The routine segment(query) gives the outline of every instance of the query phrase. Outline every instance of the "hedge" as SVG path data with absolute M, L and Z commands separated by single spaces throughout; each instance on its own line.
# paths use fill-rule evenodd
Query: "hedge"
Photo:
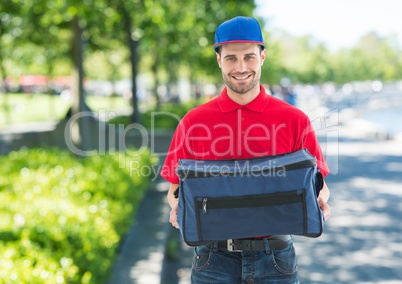
M 130 172 L 130 164 L 135 162 L 137 166 L 151 166 L 153 159 L 149 152 L 134 157 L 120 153 L 114 155 L 94 156 L 83 158 L 74 157 L 69 151 L 55 149 L 25 149 L 0 157 L 0 279 L 6 283 L 106 283 L 109 276 L 109 272 L 116 255 L 117 248 L 122 237 L 128 230 L 137 206 L 147 188 L 149 177 L 138 176 L 135 171 Z

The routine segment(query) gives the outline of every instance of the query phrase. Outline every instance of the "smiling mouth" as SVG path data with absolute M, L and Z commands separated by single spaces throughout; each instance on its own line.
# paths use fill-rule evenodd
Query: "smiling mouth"
M 252 74 L 248 74 L 250 75 L 236 76 L 232 76 L 232 78 L 234 78 L 236 80 L 245 80 L 249 78 L 249 76 L 250 78 Z

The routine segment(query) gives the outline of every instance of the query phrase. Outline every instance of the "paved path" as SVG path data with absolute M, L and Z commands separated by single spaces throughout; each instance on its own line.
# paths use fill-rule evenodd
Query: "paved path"
M 300 270 L 301 283 L 402 283 L 402 225 L 401 221 L 402 213 L 402 141 L 379 141 L 367 139 L 356 139 L 344 137 L 339 139 L 339 143 L 334 141 L 327 143 L 331 152 L 332 162 L 337 161 L 337 165 L 332 165 L 337 172 L 326 179 L 332 193 L 330 204 L 332 208 L 332 217 L 326 225 L 324 236 L 317 239 L 297 238 L 295 240 Z
M 127 234 L 122 243 L 120 250 L 119 256 L 112 269 L 112 279 L 107 283 L 112 284 L 152 284 L 160 283 L 162 271 L 169 226 L 167 222 L 167 217 L 169 212 L 166 200 L 166 192 L 167 184 L 159 182 L 155 182 L 148 190 L 136 214 L 133 226 Z

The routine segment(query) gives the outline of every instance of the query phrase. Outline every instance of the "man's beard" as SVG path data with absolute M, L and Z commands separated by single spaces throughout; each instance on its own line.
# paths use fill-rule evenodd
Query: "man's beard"
M 232 81 L 236 79 L 231 78 L 234 75 L 228 74 L 230 75 L 223 74 L 223 79 L 228 88 L 232 90 L 234 92 L 240 94 L 245 94 L 251 90 L 256 86 L 259 84 L 260 77 L 260 73 L 251 72 L 251 77 L 252 75 L 253 79 L 251 82 L 242 84 L 243 83 L 237 83 Z M 238 74 L 235 76 L 239 77 L 243 74 Z

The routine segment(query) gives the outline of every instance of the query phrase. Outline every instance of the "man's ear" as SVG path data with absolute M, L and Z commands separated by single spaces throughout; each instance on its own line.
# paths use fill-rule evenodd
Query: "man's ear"
M 221 69 L 221 58 L 219 53 L 216 53 L 217 61 L 218 64 Z
M 261 66 L 262 66 L 266 58 L 266 49 L 264 49 L 263 51 L 262 49 L 261 56 Z

